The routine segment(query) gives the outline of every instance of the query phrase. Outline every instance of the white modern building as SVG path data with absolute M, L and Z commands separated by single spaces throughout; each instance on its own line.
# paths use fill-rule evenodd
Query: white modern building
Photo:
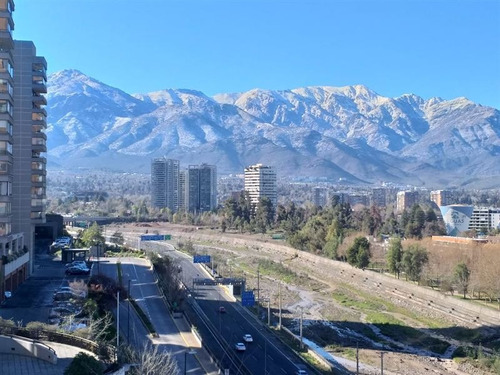
M 469 230 L 469 224 L 470 224 L 474 208 L 473 206 L 461 205 L 451 205 L 447 206 L 440 206 L 440 209 L 447 232 L 448 235 L 452 236 L 456 236 L 463 232 Z
M 469 230 L 474 230 L 479 233 L 483 232 L 484 233 L 488 232 L 491 229 L 496 229 L 500 228 L 500 208 L 484 207 L 474 207 L 473 211 L 469 225 Z
M 276 171 L 274 167 L 257 164 L 245 168 L 244 172 L 245 190 L 248 194 L 252 205 L 256 206 L 262 197 L 267 197 L 275 208 L 277 204 L 277 194 Z

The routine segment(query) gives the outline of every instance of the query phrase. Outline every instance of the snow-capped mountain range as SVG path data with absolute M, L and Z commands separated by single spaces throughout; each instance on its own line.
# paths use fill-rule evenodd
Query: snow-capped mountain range
M 427 100 L 412 94 L 391 98 L 382 96 L 362 85 L 339 87 L 309 87 L 280 91 L 256 89 L 241 93 L 220 94 L 210 98 L 198 90 L 170 89 L 151 93 L 130 95 L 74 70 L 65 70 L 48 76 L 48 124 L 47 135 L 49 168 L 69 168 L 84 167 L 149 172 L 151 158 L 162 156 L 181 160 L 181 165 L 208 163 L 217 165 L 219 173 L 242 173 L 245 166 L 259 162 L 277 167 L 279 176 L 343 179 L 355 183 L 388 181 L 433 186 L 457 185 L 480 181 L 482 185 L 493 186 L 500 181 L 500 112 L 496 109 L 476 104 L 465 98 L 446 100 L 435 98 Z

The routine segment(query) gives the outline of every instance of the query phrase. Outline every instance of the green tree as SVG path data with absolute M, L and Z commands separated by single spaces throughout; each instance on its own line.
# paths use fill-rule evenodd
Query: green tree
M 399 279 L 402 268 L 402 258 L 403 254 L 401 240 L 398 236 L 393 238 L 391 238 L 388 250 L 386 256 L 387 264 L 390 272 L 393 272 Z
M 403 252 L 403 256 L 402 260 L 403 264 L 403 269 L 408 280 L 419 282 L 420 280 L 424 265 L 428 262 L 428 255 L 426 249 L 417 244 L 412 244 Z
M 465 300 L 469 285 L 470 277 L 470 271 L 465 263 L 461 263 L 457 264 L 454 270 L 454 280 L 457 286 L 458 286 L 458 290 L 463 293 L 463 297 Z
M 371 255 L 370 250 L 370 244 L 368 240 L 364 237 L 356 237 L 353 244 L 347 251 L 347 259 L 348 263 L 356 267 L 361 268 L 366 268 L 369 264 Z
M 73 359 L 69 366 L 64 370 L 64 375 L 87 375 L 91 374 L 94 375 L 99 375 L 103 374 L 103 367 L 101 363 L 97 359 L 90 355 L 81 352 L 76 355 Z
M 80 239 L 86 247 L 87 246 L 96 246 L 97 244 L 101 244 L 105 242 L 105 240 L 100 227 L 95 221 L 90 227 L 84 230 L 80 238 Z
M 273 222 L 274 214 L 272 203 L 269 198 L 265 197 L 265 196 L 260 199 L 256 209 L 255 216 L 255 225 L 257 230 L 262 233 L 265 233 L 272 223 Z

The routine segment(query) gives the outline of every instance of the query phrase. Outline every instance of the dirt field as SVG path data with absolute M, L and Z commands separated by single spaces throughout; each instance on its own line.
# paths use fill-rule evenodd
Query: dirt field
M 466 364 L 459 364 L 449 359 L 456 348 L 470 343 L 475 338 L 497 340 L 500 334 L 497 327 L 500 322 L 495 313 L 490 314 L 489 309 L 482 311 L 480 320 L 477 311 L 469 311 L 461 305 L 462 301 L 430 299 L 426 296 L 430 290 L 388 276 L 355 269 L 348 265 L 289 248 L 283 242 L 271 241 L 265 236 L 248 236 L 237 234 L 224 234 L 211 230 L 197 230 L 193 227 L 187 227 L 150 223 L 145 225 L 132 224 L 106 227 L 107 234 L 119 231 L 127 238 L 134 238 L 130 246 L 136 246 L 138 235 L 142 233 L 168 233 L 173 235 L 173 242 L 193 241 L 197 252 L 210 254 L 214 258 L 218 272 L 227 275 L 246 277 L 248 289 L 257 289 L 257 268 L 260 274 L 260 298 L 270 298 L 274 317 L 277 321 L 279 296 L 282 300 L 283 324 L 298 333 L 298 321 L 301 309 L 304 314 L 304 336 L 321 346 L 347 367 L 354 370 L 356 344 L 360 347 L 361 374 L 380 374 L 380 352 L 384 351 L 384 374 L 487 374 Z

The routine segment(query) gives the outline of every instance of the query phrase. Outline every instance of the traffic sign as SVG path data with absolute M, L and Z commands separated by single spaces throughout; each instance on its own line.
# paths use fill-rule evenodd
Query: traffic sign
M 244 291 L 241 296 L 242 306 L 248 306 L 250 307 L 255 305 L 255 297 L 253 291 Z
M 193 263 L 209 263 L 211 262 L 211 258 L 210 255 L 194 255 L 193 258 Z
M 140 238 L 141 241 L 158 241 L 167 240 L 171 240 L 171 235 L 141 235 Z

